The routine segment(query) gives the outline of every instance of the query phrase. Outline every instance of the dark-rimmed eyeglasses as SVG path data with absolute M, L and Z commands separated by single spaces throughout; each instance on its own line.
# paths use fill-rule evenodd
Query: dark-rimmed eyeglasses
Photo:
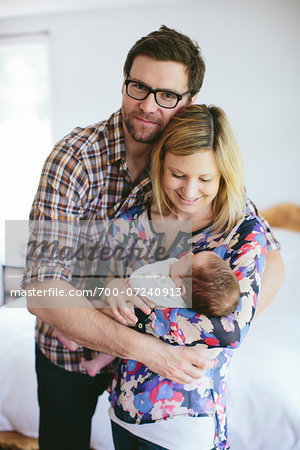
M 138 81 L 127 78 L 125 81 L 127 95 L 132 98 L 139 100 L 145 100 L 152 92 L 154 95 L 154 97 L 157 104 L 162 107 L 171 109 L 176 107 L 179 101 L 185 96 L 189 94 L 189 91 L 182 94 L 178 94 L 168 90 L 154 89 L 147 85 Z

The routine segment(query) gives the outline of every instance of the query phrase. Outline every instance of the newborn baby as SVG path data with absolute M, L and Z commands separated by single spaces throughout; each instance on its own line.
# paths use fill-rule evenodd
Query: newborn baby
M 204 314 L 208 317 L 219 316 L 227 316 L 236 309 L 240 298 L 240 293 L 238 280 L 229 266 L 222 258 L 212 251 L 203 251 L 196 254 L 190 252 L 179 259 L 173 258 L 145 265 L 133 272 L 126 283 L 127 287 L 131 287 L 134 294 L 145 296 L 159 307 L 174 308 L 190 308 L 200 314 Z M 81 363 L 90 376 L 95 376 L 101 369 L 112 361 L 116 357 L 102 353 L 90 361 L 82 359 Z M 58 339 L 71 350 L 76 350 L 79 345 L 57 332 Z

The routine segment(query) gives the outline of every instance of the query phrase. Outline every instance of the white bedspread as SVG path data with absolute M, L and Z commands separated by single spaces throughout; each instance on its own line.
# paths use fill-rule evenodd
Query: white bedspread
M 286 265 L 287 281 L 268 310 L 253 324 L 241 348 L 237 350 L 233 358 L 229 378 L 229 426 L 231 450 L 300 450 L 300 392 L 298 380 L 300 369 L 300 353 L 298 349 L 300 340 L 300 233 L 278 229 L 274 232 L 282 244 L 282 254 Z M 26 435 L 37 436 L 38 422 L 38 409 L 34 368 L 34 317 L 22 308 L 0 308 L 0 430 L 16 430 Z M 107 411 L 108 406 L 107 395 L 103 395 L 99 400 L 93 421 L 92 434 L 92 446 L 98 450 L 113 450 Z M 24 305 L 24 299 L 17 300 L 20 306 Z
M 299 349 L 300 337 L 300 233 L 293 232 L 280 229 L 274 229 L 274 233 L 282 245 L 281 253 L 286 267 L 286 281 L 270 306 L 251 326 L 249 333 L 241 347 L 233 357 L 229 377 L 229 425 L 231 450 L 249 449 L 262 450 L 300 450 L 300 389 L 299 385 L 300 363 L 300 353 Z

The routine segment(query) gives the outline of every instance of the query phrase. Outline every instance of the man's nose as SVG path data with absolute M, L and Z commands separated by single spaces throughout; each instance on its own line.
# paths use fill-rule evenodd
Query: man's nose
M 156 103 L 155 98 L 153 93 L 150 93 L 145 99 L 140 102 L 140 107 L 145 113 L 156 112 L 159 107 L 160 106 Z

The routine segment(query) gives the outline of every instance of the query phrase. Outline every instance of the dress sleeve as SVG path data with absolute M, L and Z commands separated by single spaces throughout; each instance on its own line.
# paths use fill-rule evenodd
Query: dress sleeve
M 248 216 L 238 228 L 228 244 L 227 251 L 224 259 L 228 260 L 231 267 L 239 281 L 241 294 L 239 305 L 233 313 L 226 317 L 216 317 L 210 318 L 190 310 L 181 308 L 165 309 L 155 309 L 150 317 L 149 325 L 156 334 L 163 340 L 172 344 L 192 346 L 198 344 L 202 344 L 209 348 L 229 348 L 233 349 L 239 346 L 247 332 L 255 311 L 265 261 L 266 249 L 266 238 L 264 229 L 259 220 L 253 216 Z
M 137 230 L 135 217 L 140 214 L 141 208 L 139 207 L 133 207 L 123 213 L 120 217 L 116 218 L 111 221 L 105 237 L 105 247 L 109 256 L 102 261 L 102 269 L 107 279 L 106 282 L 113 278 L 128 278 L 136 268 L 134 266 L 135 258 L 138 253 L 138 248 L 137 244 L 140 238 Z

